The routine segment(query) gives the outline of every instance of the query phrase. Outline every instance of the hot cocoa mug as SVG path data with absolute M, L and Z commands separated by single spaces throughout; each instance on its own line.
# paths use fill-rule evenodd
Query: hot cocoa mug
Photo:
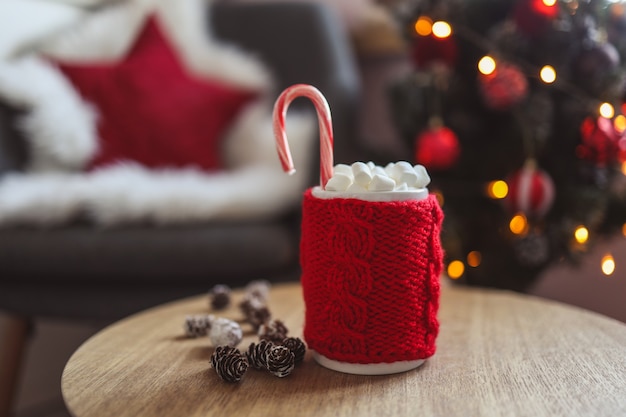
M 323 366 L 338 371 L 357 374 L 390 374 L 414 369 L 434 354 L 439 325 L 437 317 L 443 254 L 440 242 L 440 231 L 443 215 L 436 198 L 428 193 L 426 186 L 430 180 L 423 167 L 401 162 L 381 167 L 368 163 L 332 166 L 332 131 L 322 132 L 330 126 L 330 115 L 322 95 L 310 86 L 297 85 L 289 88 L 278 98 L 274 115 L 279 151 L 285 170 L 292 171 L 294 166 L 281 155 L 290 155 L 285 139 L 282 143 L 287 149 L 279 150 L 284 138 L 284 114 L 289 101 L 299 94 L 313 98 L 320 120 L 321 142 L 330 141 L 330 152 L 321 151 L 321 155 L 331 155 L 330 168 L 322 156 L 321 185 L 307 190 L 303 199 L 301 253 L 302 283 L 305 306 L 304 338 L 316 361 Z

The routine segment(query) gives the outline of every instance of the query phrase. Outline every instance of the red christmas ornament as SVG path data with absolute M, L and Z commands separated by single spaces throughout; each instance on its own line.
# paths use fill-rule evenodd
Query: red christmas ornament
M 495 71 L 487 75 L 480 74 L 479 79 L 479 87 L 485 102 L 488 107 L 496 110 L 505 110 L 521 102 L 526 98 L 528 90 L 528 82 L 525 76 L 517 66 L 505 62 L 503 63 L 498 63 Z
M 603 117 L 599 117 L 595 119 L 588 117 L 583 122 L 580 129 L 581 135 L 581 143 L 576 149 L 576 154 L 579 158 L 593 162 L 600 167 L 604 167 L 610 164 L 621 160 L 624 146 L 624 134 L 617 131 L 612 121 Z
M 544 33 L 551 23 L 559 14 L 558 2 L 553 3 L 542 0 L 518 0 L 518 1 L 513 13 L 513 18 L 520 31 L 527 35 L 532 37 L 539 36 Z
M 449 168 L 455 164 L 460 155 L 460 147 L 458 139 L 455 133 L 447 127 L 435 125 L 422 132 L 416 137 L 415 144 L 415 161 L 420 164 L 431 170 L 444 170 Z
M 420 36 L 415 38 L 412 49 L 411 54 L 412 61 L 416 68 L 426 68 L 435 64 L 442 64 L 449 68 L 453 67 L 456 62 L 458 54 L 458 49 L 454 38 L 451 36 L 444 38 L 438 38 L 431 34 L 428 36 Z
M 504 200 L 505 205 L 510 212 L 515 213 L 522 212 L 528 217 L 540 218 L 548 212 L 552 205 L 555 193 L 553 181 L 545 171 L 538 169 L 534 160 L 528 160 L 520 170 L 512 174 L 506 181 L 509 187 L 509 192 Z

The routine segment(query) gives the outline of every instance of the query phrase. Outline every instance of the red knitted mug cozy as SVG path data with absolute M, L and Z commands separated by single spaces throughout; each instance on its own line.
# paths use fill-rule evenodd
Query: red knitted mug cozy
M 435 353 L 435 341 L 439 326 L 437 316 L 440 289 L 439 278 L 442 268 L 443 253 L 440 242 L 440 233 L 443 214 L 434 195 L 420 201 L 373 202 L 345 198 L 321 199 L 313 196 L 310 189 L 304 194 L 301 247 L 302 285 L 306 309 L 304 336 L 309 347 L 327 358 L 343 362 L 365 364 L 415 360 L 428 358 Z

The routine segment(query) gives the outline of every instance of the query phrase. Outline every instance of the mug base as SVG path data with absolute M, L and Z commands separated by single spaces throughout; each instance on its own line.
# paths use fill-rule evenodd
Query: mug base
M 422 365 L 425 361 L 425 359 L 421 359 L 409 361 L 400 361 L 389 363 L 382 363 L 364 364 L 343 362 L 330 359 L 314 351 L 312 351 L 315 361 L 323 367 L 336 371 L 344 373 L 360 375 L 385 375 L 405 372 L 416 368 Z

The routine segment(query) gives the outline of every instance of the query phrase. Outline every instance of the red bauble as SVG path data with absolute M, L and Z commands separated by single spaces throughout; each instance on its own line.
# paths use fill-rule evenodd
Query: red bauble
M 543 0 L 518 0 L 513 14 L 513 18 L 519 30 L 528 36 L 534 37 L 542 35 L 546 31 L 553 20 L 558 16 L 559 10 L 557 2 L 550 6 L 545 4 Z
M 553 181 L 545 171 L 538 169 L 535 162 L 530 160 L 518 171 L 514 173 L 506 180 L 509 187 L 509 192 L 504 200 L 506 207 L 513 213 L 523 212 L 527 217 L 532 217 L 539 218 L 545 215 L 551 207 L 554 200 L 555 191 Z
M 456 43 L 452 36 L 445 38 L 438 38 L 431 34 L 428 36 L 420 36 L 415 38 L 411 53 L 412 61 L 416 68 L 425 68 L 437 64 L 443 65 L 449 68 L 453 67 L 456 62 L 458 51 Z
M 526 98 L 528 91 L 528 82 L 525 76 L 517 66 L 503 62 L 498 64 L 496 70 L 492 73 L 488 75 L 479 75 L 480 90 L 487 106 L 495 110 L 506 110 L 522 101 Z
M 446 127 L 432 127 L 418 134 L 415 141 L 415 161 L 430 170 L 444 170 L 454 166 L 460 155 L 460 147 L 458 139 L 455 133 L 450 129 Z
M 576 154 L 579 158 L 590 161 L 602 167 L 621 160 L 624 146 L 624 140 L 623 133 L 619 133 L 615 128 L 611 120 L 601 117 L 595 119 L 588 117 L 583 122 L 580 129 L 581 133 L 581 143 L 576 149 Z

